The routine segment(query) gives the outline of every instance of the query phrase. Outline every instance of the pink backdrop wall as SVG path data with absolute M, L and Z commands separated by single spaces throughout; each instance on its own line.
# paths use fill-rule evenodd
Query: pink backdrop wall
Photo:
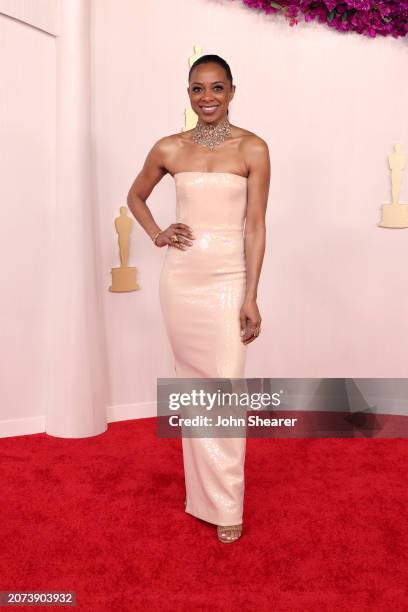
M 112 420 L 155 414 L 156 377 L 173 377 L 172 358 L 158 303 L 158 279 L 165 251 L 156 249 L 135 221 L 130 264 L 137 266 L 141 291 L 122 295 L 109 293 L 110 268 L 119 264 L 113 221 L 150 147 L 159 137 L 181 130 L 187 98 L 187 59 L 195 42 L 202 45 L 204 53 L 219 53 L 230 63 L 237 88 L 230 112 L 231 122 L 261 135 L 270 145 L 272 176 L 267 219 L 267 246 L 259 293 L 264 333 L 248 348 L 247 377 L 407 377 L 408 369 L 405 353 L 408 342 L 406 271 L 408 230 L 377 229 L 381 204 L 391 200 L 387 158 L 394 142 L 400 142 L 408 153 L 408 83 L 404 76 L 408 52 L 407 41 L 388 39 L 371 40 L 354 35 L 341 35 L 315 23 L 291 28 L 282 20 L 249 11 L 238 2 L 205 0 L 174 0 L 170 3 L 93 0 L 92 5 L 92 141 L 94 161 L 93 193 L 98 209 L 99 258 L 104 284 L 100 297 L 103 306 L 108 366 L 107 419 Z M 7 124 L 14 126 L 1 140 L 2 168 L 2 237 L 3 261 L 12 262 L 13 273 L 3 291 L 4 378 L 1 420 L 42 418 L 47 381 L 43 376 L 44 294 L 42 283 L 53 264 L 48 248 L 48 224 L 54 196 L 54 40 L 0 16 L 0 29 L 16 62 L 0 66 L 8 88 Z M 166 176 L 147 201 L 161 227 L 174 221 L 175 197 L 173 178 Z M 408 179 L 406 175 L 401 199 L 408 203 Z M 21 249 L 14 247 L 17 232 Z
M 42 431 L 44 427 L 44 399 L 47 364 L 45 350 L 45 342 L 48 321 L 46 307 L 48 274 L 51 263 L 50 254 L 51 215 L 55 205 L 56 188 L 55 159 L 56 118 L 55 38 L 39 30 L 0 14 L 0 81 L 1 85 L 0 122 L 1 211 L 0 216 L 0 243 L 2 267 L 0 333 L 1 341 L 0 393 L 0 432 L 20 431 L 21 421 L 23 431 Z
M 263 335 L 248 348 L 247 376 L 326 377 L 407 377 L 406 347 L 408 342 L 406 268 L 408 230 L 385 230 L 376 227 L 381 204 L 390 200 L 390 182 L 386 158 L 394 142 L 401 142 L 408 152 L 408 83 L 403 77 L 408 55 L 407 41 L 370 40 L 354 35 L 341 35 L 314 23 L 290 29 L 284 22 L 245 10 L 240 3 L 195 0 L 166 3 L 127 3 L 119 14 L 113 1 L 98 1 L 95 24 L 97 171 L 105 251 L 102 255 L 108 284 L 110 262 L 116 258 L 116 247 L 110 225 L 113 213 L 125 201 L 126 192 L 155 139 L 177 131 L 183 126 L 183 110 L 186 104 L 187 58 L 196 42 L 202 45 L 204 53 L 216 52 L 229 60 L 237 87 L 230 113 L 232 122 L 260 134 L 270 145 L 272 176 L 267 218 L 267 247 L 258 300 L 263 318 Z M 105 295 L 107 330 L 110 352 L 114 403 L 131 402 L 136 395 L 144 402 L 153 396 L 157 377 L 173 376 L 171 357 L 160 314 L 157 293 L 158 277 L 164 251 L 155 249 L 139 227 L 133 233 L 132 262 L 139 267 L 142 292 L 124 296 Z M 173 221 L 175 197 L 172 177 L 164 177 L 147 202 L 161 227 Z M 408 203 L 408 175 L 401 194 Z

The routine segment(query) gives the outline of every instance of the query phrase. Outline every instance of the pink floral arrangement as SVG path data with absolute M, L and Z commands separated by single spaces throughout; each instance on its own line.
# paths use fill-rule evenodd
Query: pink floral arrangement
M 243 0 L 244 4 L 253 9 L 260 9 L 267 13 L 282 13 L 292 26 L 300 22 L 298 17 L 304 16 L 304 21 L 308 22 L 315 19 L 341 32 L 353 31 L 359 34 L 371 37 L 391 35 L 395 38 L 406 36 L 408 29 L 408 0 L 345 0 L 341 2 L 334 0 L 281 0 L 277 1 L 263 0 Z

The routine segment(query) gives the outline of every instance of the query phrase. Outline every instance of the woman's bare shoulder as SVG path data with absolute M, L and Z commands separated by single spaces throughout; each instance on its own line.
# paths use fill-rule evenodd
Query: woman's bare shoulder
M 165 149 L 169 147 L 174 146 L 178 141 L 180 136 L 179 132 L 174 134 L 166 135 L 159 138 L 155 141 L 154 145 L 156 148 Z
M 267 147 L 267 142 L 261 137 L 257 134 L 249 130 L 242 128 L 237 128 L 238 132 L 237 132 L 236 136 L 242 138 L 242 143 L 247 147 Z
M 269 165 L 269 149 L 266 140 L 255 133 L 251 131 L 239 128 L 242 132 L 241 140 L 239 148 L 242 156 L 246 162 L 247 168 L 251 171 L 254 165 L 259 168 L 259 167 L 264 166 L 266 170 Z
M 186 141 L 190 140 L 189 135 L 193 130 L 189 130 L 184 132 L 179 132 L 161 137 L 155 142 L 154 147 L 159 150 L 163 153 L 171 153 L 182 146 Z

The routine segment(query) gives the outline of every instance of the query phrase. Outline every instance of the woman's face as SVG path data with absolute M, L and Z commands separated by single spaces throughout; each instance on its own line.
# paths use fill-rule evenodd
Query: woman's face
M 202 122 L 209 124 L 216 124 L 227 117 L 228 106 L 234 95 L 235 91 L 235 85 L 231 86 L 224 69 L 217 63 L 199 64 L 192 72 L 188 89 L 188 93 L 192 108 Z

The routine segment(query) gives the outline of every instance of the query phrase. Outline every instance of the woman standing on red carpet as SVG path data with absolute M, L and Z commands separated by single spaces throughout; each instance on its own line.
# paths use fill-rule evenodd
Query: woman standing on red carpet
M 193 111 L 199 116 L 194 129 L 164 137 L 154 144 L 129 191 L 127 206 L 158 248 L 167 247 L 160 279 L 160 303 L 174 358 L 175 373 L 177 378 L 243 378 L 247 345 L 255 340 L 260 332 L 261 317 L 257 304 L 257 291 L 265 247 L 265 220 L 270 178 L 269 150 L 266 142 L 252 132 L 231 124 L 228 119 L 228 107 L 236 92 L 229 65 L 219 55 L 204 55 L 196 60 L 190 69 L 187 90 Z M 182 437 L 186 492 L 186 512 L 217 526 L 218 539 L 225 543 L 237 540 L 242 532 L 246 438 L 192 438 Z M 146 200 L 157 183 L 168 173 L 174 177 L 177 201 L 177 219 L 166 229 L 159 228 L 146 204 Z

